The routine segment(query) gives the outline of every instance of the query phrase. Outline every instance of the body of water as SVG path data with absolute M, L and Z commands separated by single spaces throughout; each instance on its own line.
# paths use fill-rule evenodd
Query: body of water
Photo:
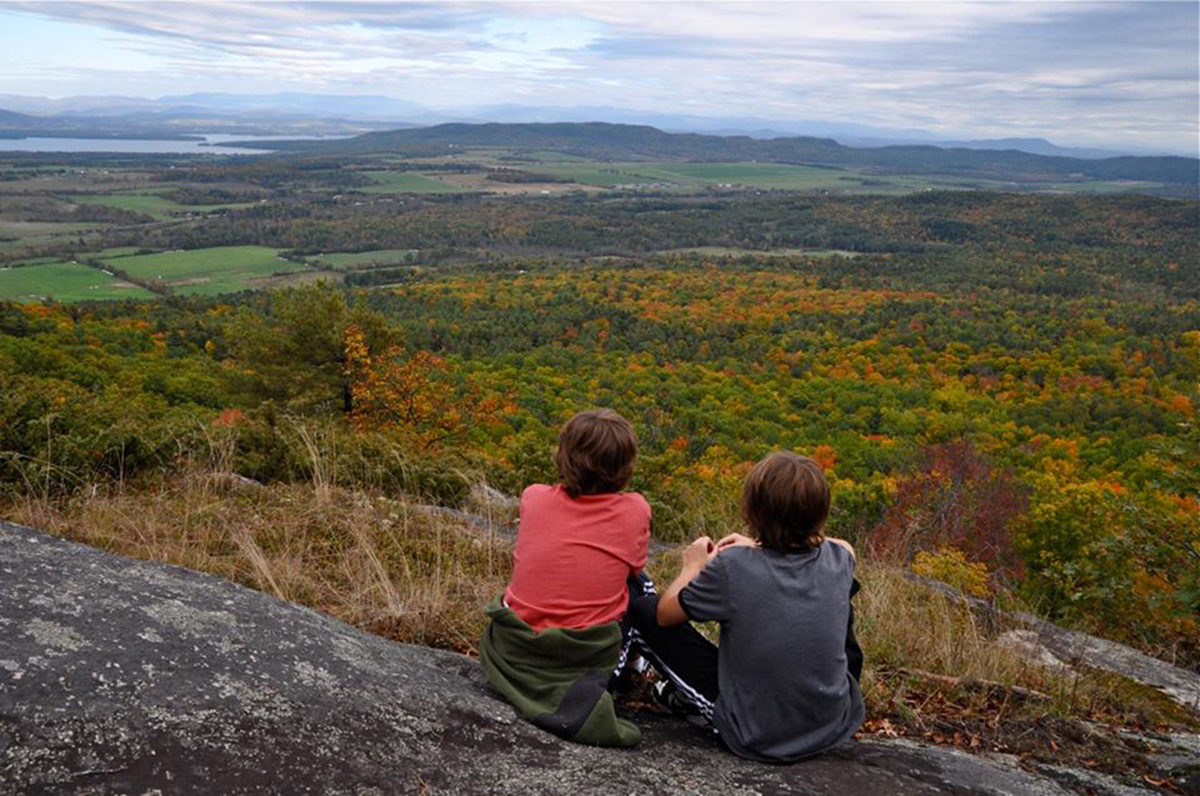
M 204 140 L 114 139 L 31 137 L 20 139 L 0 139 L 0 151 L 81 153 L 85 152 L 108 153 L 188 154 L 263 154 L 269 150 L 252 148 L 256 141 L 340 138 L 349 136 L 253 136 L 229 134 L 199 134 Z M 210 145 L 224 142 L 236 142 L 245 145 L 237 147 L 215 147 Z

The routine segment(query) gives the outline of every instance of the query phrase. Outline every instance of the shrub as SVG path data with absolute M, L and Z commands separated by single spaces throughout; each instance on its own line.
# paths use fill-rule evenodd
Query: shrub
M 991 594 L 988 585 L 989 572 L 987 566 L 980 563 L 968 561 L 963 552 L 953 548 L 942 548 L 935 552 L 921 551 L 915 555 L 911 566 L 913 573 L 948 584 L 971 596 L 986 598 Z

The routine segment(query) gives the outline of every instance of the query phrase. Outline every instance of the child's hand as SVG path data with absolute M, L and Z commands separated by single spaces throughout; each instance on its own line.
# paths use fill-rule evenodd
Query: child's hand
M 687 568 L 701 569 L 717 554 L 717 546 L 709 536 L 701 536 L 695 540 L 684 549 L 682 557 L 682 567 Z
M 717 550 L 720 551 L 733 546 L 744 546 L 755 547 L 759 546 L 759 541 L 738 533 L 731 533 L 716 543 Z

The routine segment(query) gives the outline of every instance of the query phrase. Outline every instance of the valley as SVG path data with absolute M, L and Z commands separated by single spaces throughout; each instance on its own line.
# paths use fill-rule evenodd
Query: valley
M 460 146 L 451 151 L 291 152 L 259 156 L 0 154 L 0 516 L 123 553 L 209 571 L 327 612 L 387 637 L 470 652 L 484 621 L 478 605 L 507 575 L 512 499 L 528 483 L 552 480 L 557 427 L 581 406 L 609 405 L 633 421 L 641 445 L 633 485 L 652 505 L 657 573 L 670 567 L 673 547 L 701 532 L 718 537 L 738 527 L 738 490 L 751 463 L 779 447 L 805 452 L 821 464 L 834 490 L 829 530 L 863 551 L 867 699 L 877 730 L 955 744 L 928 722 L 957 727 L 964 748 L 1016 749 L 1045 706 L 1009 707 L 935 679 L 964 675 L 1042 694 L 1068 722 L 1187 728 L 1195 721 L 1171 701 L 1100 672 L 1072 681 L 1027 663 L 958 603 L 929 601 L 925 577 L 1004 610 L 1026 612 L 1127 644 L 1184 668 L 1200 667 L 1200 424 L 1200 208 L 1188 183 L 1046 175 L 1034 180 L 849 165 L 592 156 L 537 136 L 527 145 Z M 985 731 L 973 716 L 1001 716 Z M 468 534 L 487 528 L 487 547 Z

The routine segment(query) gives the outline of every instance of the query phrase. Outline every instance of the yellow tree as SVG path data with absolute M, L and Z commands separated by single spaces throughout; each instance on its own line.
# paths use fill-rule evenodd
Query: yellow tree
M 484 396 L 479 386 L 465 379 L 457 379 L 446 360 L 427 351 L 419 351 L 409 356 L 400 346 L 390 346 L 377 356 L 372 354 L 365 333 L 356 325 L 346 327 L 343 337 L 344 372 L 352 398 L 351 421 L 357 429 L 390 432 L 413 439 L 423 447 L 431 447 L 452 438 L 462 436 L 479 425 L 493 421 L 503 402 L 499 396 Z

